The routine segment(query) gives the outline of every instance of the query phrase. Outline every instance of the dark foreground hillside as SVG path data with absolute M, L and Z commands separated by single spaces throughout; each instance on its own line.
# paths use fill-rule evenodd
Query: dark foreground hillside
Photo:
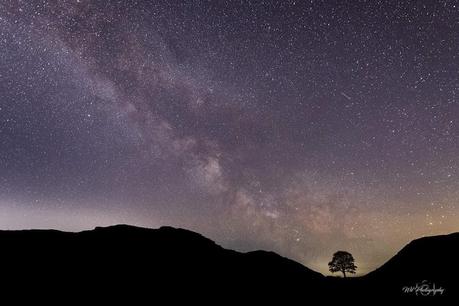
M 49 230 L 0 231 L 0 254 L 2 287 L 4 292 L 18 294 L 18 298 L 60 297 L 78 299 L 91 296 L 106 300 L 146 298 L 150 300 L 164 298 L 193 301 L 219 299 L 214 302 L 258 300 L 308 300 L 318 298 L 324 301 L 363 300 L 369 295 L 387 299 L 441 299 L 458 297 L 458 287 L 455 278 L 459 271 L 454 260 L 459 258 L 459 234 L 418 239 L 412 242 L 378 270 L 364 277 L 345 279 L 326 277 L 305 267 L 300 264 L 271 252 L 260 251 L 244 253 L 224 249 L 205 237 L 190 231 L 168 227 L 150 229 L 119 225 L 76 233 Z M 414 286 L 424 280 L 444 288 L 443 294 L 430 292 L 425 298 L 427 290 L 416 290 L 406 293 L 402 290 L 404 286 Z

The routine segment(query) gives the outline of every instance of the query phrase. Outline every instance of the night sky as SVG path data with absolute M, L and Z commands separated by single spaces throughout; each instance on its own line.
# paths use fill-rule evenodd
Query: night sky
M 118 223 L 155 227 L 170 225 L 198 231 L 225 247 L 246 251 L 257 249 L 272 250 L 326 274 L 332 253 L 343 248 L 353 254 L 361 274 L 370 271 L 388 259 L 409 241 L 420 236 L 459 231 L 459 2 L 455 1 L 192 1 L 0 0 L 0 229 L 51 228 L 74 231 Z

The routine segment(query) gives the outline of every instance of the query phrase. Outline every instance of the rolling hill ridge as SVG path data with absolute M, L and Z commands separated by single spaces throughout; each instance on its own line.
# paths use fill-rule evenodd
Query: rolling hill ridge
M 324 276 L 294 261 L 271 252 L 259 251 L 244 253 L 225 249 L 201 235 L 191 231 L 169 227 L 154 229 L 143 228 L 126 225 L 115 225 L 77 233 L 45 230 L 0 231 L 1 261 L 4 265 L 2 275 L 7 287 L 18 289 L 13 285 L 42 292 L 50 287 L 55 292 L 77 295 L 87 293 L 113 297 L 113 293 L 134 294 L 138 297 L 164 294 L 169 291 L 178 294 L 192 294 L 196 297 L 203 293 L 233 298 L 249 296 L 256 299 L 272 297 L 280 298 L 321 297 L 327 300 L 339 300 L 341 295 L 358 296 L 381 294 L 386 298 L 425 298 L 427 291 L 414 290 L 405 293 L 402 289 L 425 281 L 445 289 L 443 293 L 436 292 L 437 298 L 456 297 L 458 286 L 456 278 L 459 271 L 453 260 L 459 257 L 459 233 L 421 238 L 413 241 L 381 267 L 365 276 L 345 279 Z M 427 298 L 432 298 L 430 293 Z

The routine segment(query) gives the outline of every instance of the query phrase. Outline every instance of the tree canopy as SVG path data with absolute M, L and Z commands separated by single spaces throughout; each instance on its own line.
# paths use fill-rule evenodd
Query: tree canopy
M 333 256 L 332 261 L 328 263 L 329 267 L 329 270 L 333 273 L 338 272 L 342 272 L 344 277 L 346 277 L 346 272 L 350 273 L 354 273 L 357 268 L 357 267 L 354 263 L 354 259 L 352 255 L 348 252 L 344 251 L 338 251 L 333 254 Z

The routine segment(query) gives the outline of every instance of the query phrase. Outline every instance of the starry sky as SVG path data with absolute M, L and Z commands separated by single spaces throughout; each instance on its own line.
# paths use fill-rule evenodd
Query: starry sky
M 459 1 L 192 1 L 0 0 L 0 225 L 1 229 L 53 228 L 71 231 L 118 223 L 155 227 L 171 225 L 200 232 L 225 247 L 245 251 L 257 249 L 272 250 L 326 274 L 328 262 L 336 249 L 351 251 L 362 274 L 382 264 L 409 241 L 420 236 L 459 231 Z

